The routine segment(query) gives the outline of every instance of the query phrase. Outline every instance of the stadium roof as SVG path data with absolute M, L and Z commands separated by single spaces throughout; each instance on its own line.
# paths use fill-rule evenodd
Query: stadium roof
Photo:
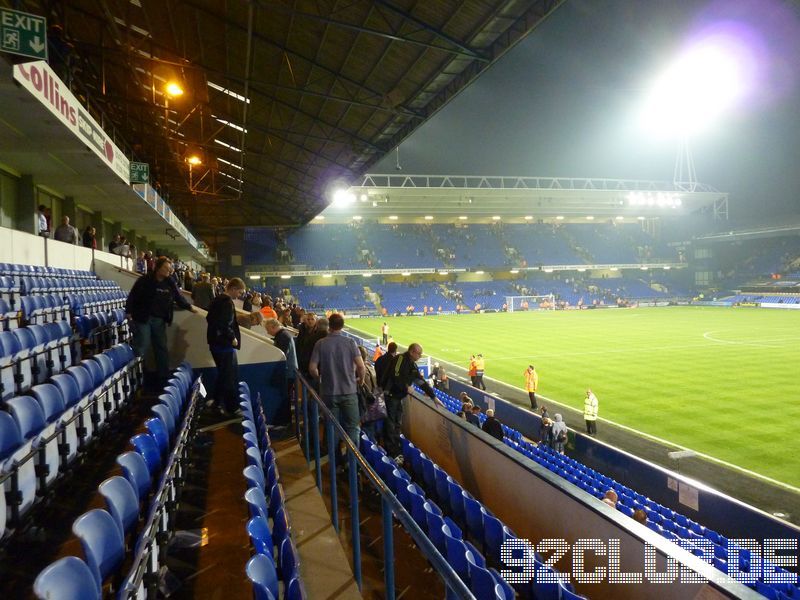
M 203 238 L 231 227 L 304 224 L 326 206 L 325 187 L 335 177 L 352 182 L 421 125 L 535 27 L 564 0 L 468 0 L 437 2 L 394 0 L 342 3 L 301 0 L 291 3 L 277 1 L 223 2 L 208 0 L 75 0 L 59 3 L 31 0 L 18 3 L 21 10 L 47 15 L 49 23 L 64 26 L 50 33 L 51 48 L 61 48 L 64 56 L 50 56 L 50 62 L 71 61 L 78 91 L 103 112 L 103 121 L 129 143 L 135 160 L 146 161 L 173 209 Z M 185 93 L 172 99 L 165 91 L 168 82 L 177 82 Z M 190 171 L 185 159 L 196 154 L 203 162 Z
M 483 223 L 501 220 L 505 222 L 532 222 L 542 221 L 589 222 L 596 220 L 630 221 L 689 215 L 707 211 L 722 219 L 727 216 L 727 194 L 699 183 L 690 191 L 672 183 L 652 181 L 578 178 L 390 174 L 366 174 L 358 184 L 348 188 L 349 198 L 342 196 L 316 218 L 316 222 L 333 223 L 349 222 L 354 219 L 393 223 L 449 223 L 462 222 Z

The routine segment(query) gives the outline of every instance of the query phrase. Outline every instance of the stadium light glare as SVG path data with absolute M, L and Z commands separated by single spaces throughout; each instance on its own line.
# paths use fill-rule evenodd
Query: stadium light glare
M 332 278 L 332 274 L 323 274 L 322 277 L 325 278 Z
M 250 275 L 248 278 L 251 280 L 260 280 L 261 278 L 261 276 L 259 275 Z
M 672 268 L 669 266 L 664 266 L 663 269 L 665 270 L 669 270 Z
M 292 275 L 286 274 L 280 276 L 282 280 L 283 279 L 290 279 Z
M 448 273 L 448 271 L 446 270 L 440 270 L 439 273 L 441 275 L 447 275 Z
M 646 220 L 646 217 L 642 216 L 638 216 L 637 219 L 637 220 L 642 221 Z
M 564 220 L 565 217 L 562 215 L 558 215 L 557 217 L 556 215 L 556 220 Z
M 586 216 L 586 220 L 594 220 L 595 217 L 591 215 L 587 215 L 589 216 Z
M 462 215 L 458 217 L 458 219 L 463 221 L 468 219 L 468 217 L 464 215 Z
M 533 220 L 534 217 L 530 215 L 527 215 L 523 218 L 528 221 Z
M 431 215 L 425 215 L 424 218 L 426 220 L 432 220 L 435 218 Z
M 323 215 L 317 215 L 313 218 L 316 220 L 324 220 L 325 218 L 325 216 Z
M 398 220 L 398 216 L 396 215 L 389 215 L 389 220 L 393 220 L 394 221 Z
M 362 277 L 368 278 L 372 276 L 372 274 L 370 273 L 362 273 Z
M 501 220 L 501 216 L 497 215 L 491 217 L 493 221 L 497 221 Z
M 484 273 L 484 271 L 483 270 L 479 270 L 474 272 L 478 275 L 483 275 Z
M 622 215 L 616 217 L 616 220 L 621 221 L 623 221 L 624 220 L 624 216 L 620 216 Z
M 549 268 L 544 269 L 544 272 L 547 273 L 552 273 L 553 271 L 553 269 Z
M 611 266 L 610 271 L 617 271 L 620 269 L 616 267 L 612 267 Z
M 353 215 L 353 220 L 358 221 L 362 220 L 362 216 L 360 215 Z
M 510 274 L 518 274 L 519 272 L 519 270 L 517 269 L 512 269 L 511 271 L 510 269 Z
M 365 202 L 368 200 L 368 196 L 367 195 L 362 193 L 360 196 L 360 198 L 361 202 Z
M 344 207 L 354 203 L 356 200 L 355 194 L 343 188 L 339 188 L 334 191 L 332 196 L 334 205 L 340 207 Z
M 185 93 L 182 87 L 178 82 L 173 81 L 168 83 L 165 87 L 165 91 L 168 96 L 172 98 L 176 98 L 181 96 Z
M 655 79 L 645 100 L 640 117 L 645 128 L 656 136 L 667 138 L 673 137 L 684 138 L 693 136 L 711 126 L 744 99 L 749 91 L 756 88 L 758 53 L 758 44 L 742 31 L 721 23 L 713 30 L 702 33 L 683 50 L 671 64 Z
M 412 274 L 409 272 L 403 272 L 402 271 L 401 276 L 406 277 L 410 276 Z

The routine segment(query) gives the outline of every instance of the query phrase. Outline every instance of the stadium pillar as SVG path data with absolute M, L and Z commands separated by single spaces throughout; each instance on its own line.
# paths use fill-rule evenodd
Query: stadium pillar
M 37 221 L 38 217 L 37 212 L 38 207 L 37 202 L 35 185 L 32 175 L 23 175 L 19 181 L 16 212 L 17 218 L 17 228 L 27 233 L 36 234 L 37 230 Z
M 109 240 L 104 239 L 104 224 L 102 211 L 95 211 L 91 217 L 91 225 L 95 228 L 96 244 L 98 249 L 103 250 L 107 249 L 107 244 Z
M 62 216 L 67 216 L 70 220 L 70 224 L 77 227 L 76 223 L 77 221 L 77 209 L 74 197 L 66 196 L 62 201 L 61 205 L 62 207 Z
M 112 236 L 120 235 L 120 236 L 124 235 L 122 222 L 117 221 L 112 224 Z

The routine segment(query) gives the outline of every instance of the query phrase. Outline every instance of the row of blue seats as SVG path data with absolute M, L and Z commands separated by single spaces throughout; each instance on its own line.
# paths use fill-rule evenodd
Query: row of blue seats
M 79 348 L 75 345 L 77 341 L 69 324 L 65 321 L 43 325 L 33 325 L 0 332 L 0 400 L 4 401 L 16 394 L 24 393 L 32 386 L 43 382 L 48 378 L 59 373 L 74 365 L 80 356 Z
M 68 467 L 83 450 L 88 442 L 131 397 L 141 381 L 141 360 L 135 356 L 129 345 L 119 345 L 76 366 L 69 367 L 65 373 L 53 375 L 48 382 L 33 386 L 29 395 L 13 396 L 4 403 L 4 410 L 0 410 L 0 482 L 5 493 L 0 493 L 0 538 L 10 530 L 6 526 L 17 527 L 23 517 L 36 502 L 47 495 L 55 480 L 68 472 Z
M 437 397 L 445 406 L 449 411 L 455 414 L 462 410 L 462 403 L 448 394 L 437 389 L 433 389 Z M 518 443 L 523 442 L 523 437 L 520 432 L 502 423 L 502 428 L 505 438 Z M 482 412 L 478 414 L 478 418 L 481 425 L 484 423 L 487 417 L 485 413 Z
M 246 383 L 240 383 L 240 405 L 243 415 L 244 442 L 247 465 L 243 472 L 248 488 L 245 494 L 251 517 L 247 524 L 247 531 L 255 554 L 247 563 L 245 570 L 253 586 L 253 593 L 255 600 L 276 600 L 281 597 L 290 600 L 304 600 L 306 595 L 299 577 L 299 555 L 292 539 L 285 504 L 285 498 L 267 429 L 267 424 L 259 397 L 252 400 Z
M 508 435 L 508 428 L 504 426 L 506 437 L 504 441 L 508 446 L 555 473 L 599 499 L 603 499 L 605 491 L 612 489 L 618 493 L 617 509 L 631 518 L 636 509 L 644 510 L 648 518 L 647 526 L 667 539 L 677 543 L 699 556 L 704 555 L 700 540 L 709 540 L 714 548 L 713 566 L 727 574 L 728 538 L 654 501 L 624 485 L 584 465 L 578 461 L 555 452 L 544 444 L 535 444 L 526 440 L 514 429 L 512 435 Z M 800 587 L 790 583 L 764 585 L 761 581 L 750 584 L 762 594 L 780 594 L 800 598 Z M 436 390 L 437 396 L 452 413 L 461 409 L 461 403 L 445 393 Z M 743 549 L 739 555 L 739 569 L 749 573 L 749 552 Z M 777 565 L 769 565 L 776 572 L 790 577 L 789 572 Z
M 16 308 L 18 298 L 28 295 L 55 293 L 59 294 L 70 293 L 103 292 L 118 289 L 118 285 L 113 281 L 96 279 L 91 280 L 81 279 L 69 279 L 34 277 L 21 277 L 17 278 L 6 276 L 0 278 L 0 298 L 6 299 L 12 307 Z
M 501 568 L 505 566 L 501 558 L 501 547 L 507 541 L 518 537 L 485 506 L 408 440 L 402 437 L 404 459 L 409 464 L 416 481 L 421 484 L 428 496 L 435 498 L 450 516 L 435 518 L 438 507 L 431 499 L 427 502 L 435 507 L 432 511 L 426 508 L 425 519 L 430 537 L 438 547 L 444 551 L 450 563 L 480 600 L 512 600 L 516 595 L 510 585 L 490 566 L 488 570 L 498 584 L 497 588 L 491 585 L 492 580 L 484 573 L 487 569 L 475 555 L 477 551 L 469 542 L 460 543 L 462 526 L 473 542 L 482 548 L 488 564 Z M 539 574 L 533 582 L 513 586 L 523 598 L 535 598 L 539 600 L 570 600 L 580 598 L 570 583 L 561 580 L 557 571 L 545 565 L 541 556 L 535 555 L 534 560 L 537 573 L 550 573 L 550 577 L 543 578 Z M 405 489 L 411 494 L 412 515 L 416 519 L 412 485 Z M 371 452 L 383 452 L 373 445 Z M 381 460 L 385 463 L 391 460 L 384 456 Z M 471 551 L 465 558 L 464 549 Z M 403 501 L 404 494 L 400 493 L 399 498 Z M 444 526 L 438 525 L 444 519 Z
M 12 263 L 0 263 L 0 276 L 43 276 L 67 278 L 80 279 L 96 279 L 96 275 L 90 271 L 37 265 L 27 265 Z
M 144 423 L 148 431 L 130 438 L 134 450 L 116 457 L 123 476 L 114 476 L 101 483 L 98 489 L 105 500 L 107 510 L 93 509 L 77 518 L 73 524 L 72 531 L 80 541 L 85 559 L 69 556 L 56 561 L 41 571 L 34 584 L 34 592 L 38 598 L 50 600 L 94 600 L 102 597 L 106 581 L 111 581 L 111 586 L 120 581 L 118 598 L 143 598 L 158 587 L 159 564 L 163 561 L 167 539 L 173 528 L 178 493 L 179 465 L 185 458 L 193 432 L 198 384 L 194 381 L 190 366 L 184 363 L 174 374 L 153 410 L 155 416 Z M 118 572 L 126 557 L 126 547 L 135 548 L 131 568 L 125 573 Z M 159 483 L 152 494 L 154 480 Z

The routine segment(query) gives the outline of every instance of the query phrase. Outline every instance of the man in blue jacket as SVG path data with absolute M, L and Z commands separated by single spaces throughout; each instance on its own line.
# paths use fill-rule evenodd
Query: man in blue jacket
M 169 360 L 166 335 L 166 328 L 172 321 L 174 303 L 189 311 L 194 312 L 192 305 L 184 298 L 170 276 L 172 272 L 172 261 L 168 258 L 163 256 L 156 259 L 154 272 L 139 277 L 129 293 L 126 303 L 126 313 L 133 323 L 133 333 L 132 346 L 136 355 L 144 357 L 151 345 L 154 351 L 159 385 L 166 383 L 169 373 Z

